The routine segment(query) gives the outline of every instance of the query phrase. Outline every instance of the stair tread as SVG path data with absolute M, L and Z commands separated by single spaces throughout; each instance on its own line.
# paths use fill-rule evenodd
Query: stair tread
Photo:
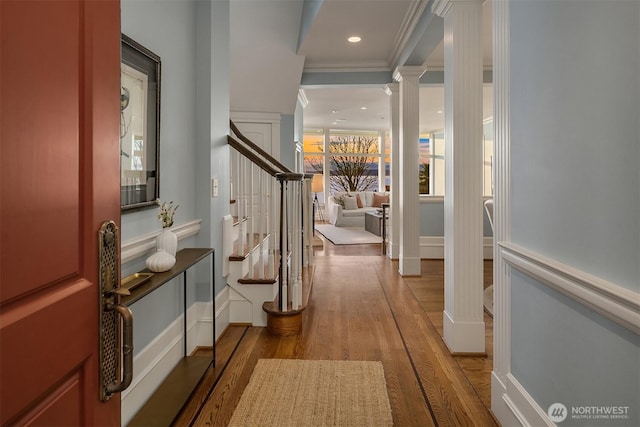
M 253 270 L 248 273 L 242 278 L 238 279 L 238 283 L 245 284 L 272 284 L 276 283 L 278 277 L 277 268 L 277 263 L 278 257 L 276 252 L 276 254 L 274 262 L 276 262 L 275 270 L 273 275 L 269 275 L 269 256 L 263 258 L 263 263 L 257 262 L 254 267 Z
M 241 246 L 241 239 L 236 239 L 233 244 L 233 248 L 232 253 L 229 257 L 229 261 L 241 261 L 243 260 L 266 239 L 270 236 L 267 232 L 261 235 L 258 233 L 254 233 L 253 240 L 248 234 L 247 242 L 242 249 Z
M 263 309 L 267 314 L 275 316 L 290 316 L 298 314 L 306 309 L 310 296 L 313 283 L 313 278 L 315 269 L 315 265 L 310 265 L 302 268 L 302 305 L 296 310 L 290 310 L 283 313 L 278 306 L 278 295 L 274 300 L 263 303 Z

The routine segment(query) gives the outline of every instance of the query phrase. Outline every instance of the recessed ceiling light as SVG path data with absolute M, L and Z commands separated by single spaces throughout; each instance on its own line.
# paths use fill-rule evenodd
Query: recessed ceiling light
M 344 118 L 337 118 L 339 119 L 334 119 L 339 122 L 346 121 L 346 119 Z
M 361 41 L 362 40 L 360 36 L 349 36 L 347 40 L 351 43 L 357 43 Z
M 441 110 L 437 110 L 436 112 L 437 114 L 441 114 L 444 112 Z
M 359 108 L 362 110 L 367 110 L 367 107 L 365 106 L 363 106 Z
M 333 112 L 331 113 L 335 114 L 339 111 L 335 109 L 331 111 Z

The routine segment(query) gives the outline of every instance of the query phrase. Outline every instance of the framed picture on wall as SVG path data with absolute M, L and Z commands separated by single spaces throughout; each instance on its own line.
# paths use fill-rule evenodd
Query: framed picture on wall
M 160 186 L 159 160 L 160 134 L 160 100 L 161 64 L 160 57 L 122 33 L 121 40 L 121 92 L 120 143 L 121 177 L 121 208 L 123 213 L 157 206 Z

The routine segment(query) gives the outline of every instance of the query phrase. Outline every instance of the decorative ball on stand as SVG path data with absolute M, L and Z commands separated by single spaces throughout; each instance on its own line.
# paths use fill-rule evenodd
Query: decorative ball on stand
M 153 272 L 162 272 L 170 270 L 174 266 L 176 262 L 175 257 L 171 255 L 162 249 L 158 249 L 157 251 L 146 260 L 146 265 L 149 270 Z

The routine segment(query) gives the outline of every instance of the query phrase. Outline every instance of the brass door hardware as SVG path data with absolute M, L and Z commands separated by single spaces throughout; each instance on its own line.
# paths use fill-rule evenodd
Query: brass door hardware
M 120 297 L 130 295 L 129 290 L 120 287 L 119 280 L 119 244 L 116 224 L 112 221 L 106 221 L 101 227 L 99 233 L 99 300 L 100 314 L 99 318 L 100 372 L 100 398 L 104 401 L 109 400 L 112 395 L 122 391 L 130 385 L 133 375 L 133 316 L 131 311 L 127 306 L 120 304 Z

